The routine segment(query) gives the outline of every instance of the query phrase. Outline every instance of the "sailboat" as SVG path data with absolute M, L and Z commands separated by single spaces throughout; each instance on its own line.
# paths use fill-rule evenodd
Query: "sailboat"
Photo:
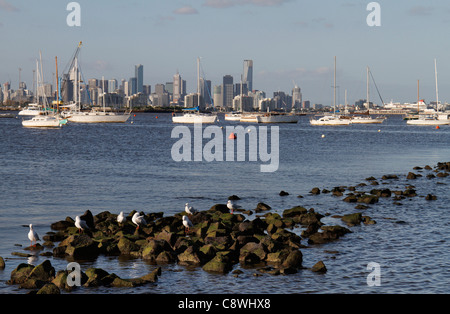
M 193 108 L 184 109 L 182 115 L 173 114 L 172 119 L 172 123 L 195 124 L 201 123 L 204 124 L 214 124 L 217 120 L 217 115 L 215 115 L 204 113 L 200 113 L 200 99 L 201 101 L 200 94 L 201 96 L 200 87 L 200 58 L 197 58 L 197 72 L 198 76 L 197 78 L 198 86 L 197 90 L 198 102 L 198 106 Z
M 418 107 L 419 119 L 407 120 L 407 125 L 412 125 L 433 126 L 446 125 L 450 124 L 450 120 L 445 115 L 439 114 L 420 114 L 419 109 Z M 438 109 L 439 99 L 438 87 L 437 68 L 437 62 L 435 58 L 435 69 L 436 91 L 436 110 L 438 113 L 439 107 Z M 418 104 L 419 102 L 419 82 L 418 80 Z
M 41 113 L 37 115 L 33 116 L 33 118 L 29 120 L 23 120 L 22 123 L 23 127 L 30 128 L 57 128 L 61 127 L 67 123 L 67 119 L 62 118 L 59 113 L 57 108 L 56 112 L 51 112 L 47 110 L 48 107 L 47 98 L 44 91 L 43 84 L 42 58 L 40 54 L 40 69 L 37 61 L 37 65 L 37 102 L 39 107 L 41 107 L 39 104 L 40 99 L 39 90 L 42 90 L 43 93 L 42 98 L 43 104 Z M 58 73 L 57 62 L 57 58 L 55 58 L 56 62 L 56 73 Z M 57 98 L 59 100 L 59 92 Z
M 69 69 L 69 74 L 73 74 L 74 79 L 75 91 L 74 95 L 75 99 L 73 103 L 63 106 L 67 109 L 64 114 L 70 122 L 77 123 L 126 123 L 131 116 L 131 110 L 128 110 L 123 113 L 115 112 L 106 110 L 104 87 L 103 88 L 103 110 L 98 110 L 93 108 L 89 111 L 83 111 L 81 108 L 81 72 L 78 60 L 78 55 L 81 48 L 82 42 L 80 42 L 76 50 Z
M 333 105 L 334 111 L 333 115 L 326 115 L 318 119 L 317 120 L 313 119 L 310 120 L 310 124 L 314 126 L 331 126 L 350 125 L 352 120 L 348 119 L 343 119 L 336 115 L 336 56 L 334 59 L 334 101 Z
M 369 109 L 370 104 L 369 79 L 369 74 L 370 70 L 368 66 L 367 68 L 367 98 L 368 110 L 367 115 L 355 116 L 352 117 L 351 122 L 357 124 L 380 124 L 384 122 L 385 118 L 381 117 L 376 118 L 372 118 L 370 115 L 370 107 Z

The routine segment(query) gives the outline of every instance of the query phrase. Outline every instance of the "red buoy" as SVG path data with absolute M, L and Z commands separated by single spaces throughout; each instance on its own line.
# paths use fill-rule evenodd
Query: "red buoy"
M 235 133 L 231 133 L 229 137 L 229 139 L 235 140 L 236 138 L 237 140 L 237 137 Z
M 440 127 L 438 126 L 436 126 L 436 129 L 440 129 Z

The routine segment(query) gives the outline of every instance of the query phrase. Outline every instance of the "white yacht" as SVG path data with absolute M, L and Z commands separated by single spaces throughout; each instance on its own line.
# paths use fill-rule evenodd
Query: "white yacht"
M 233 112 L 225 114 L 225 120 L 228 121 L 240 121 L 242 116 L 242 114 L 238 112 Z
M 290 114 L 272 113 L 268 113 L 261 115 L 256 116 L 258 124 L 259 123 L 298 123 L 299 119 L 299 117 L 295 115 Z
M 310 120 L 310 124 L 314 126 L 334 126 L 349 125 L 353 122 L 352 121 L 351 119 L 341 119 L 340 117 L 333 115 L 329 115 L 321 117 L 317 120 L 313 119 Z
M 383 117 L 372 118 L 371 116 L 353 116 L 351 120 L 351 123 L 354 124 L 382 124 L 385 120 L 385 118 Z

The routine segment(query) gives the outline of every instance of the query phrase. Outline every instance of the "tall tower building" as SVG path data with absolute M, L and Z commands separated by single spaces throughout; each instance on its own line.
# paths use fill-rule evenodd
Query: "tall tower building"
M 140 64 L 135 66 L 135 70 L 136 86 L 136 93 L 143 93 L 143 65 Z
M 233 103 L 234 94 L 234 90 L 233 77 L 230 75 L 225 75 L 223 78 L 223 89 L 222 93 L 223 97 L 223 106 L 226 107 L 231 108 Z
M 302 97 L 301 88 L 296 85 L 295 86 L 292 91 L 292 108 L 295 109 L 301 109 L 302 105 Z
M 177 103 L 183 100 L 184 98 L 185 93 L 183 93 L 183 82 L 181 76 L 178 72 L 173 76 L 173 102 L 176 103 Z
M 244 68 L 243 79 L 243 83 L 247 84 L 247 87 L 249 91 L 253 91 L 253 60 L 244 60 Z

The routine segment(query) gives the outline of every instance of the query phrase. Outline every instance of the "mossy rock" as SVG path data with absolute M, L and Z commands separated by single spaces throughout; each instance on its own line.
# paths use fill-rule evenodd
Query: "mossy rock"
M 54 284 L 53 283 L 49 283 L 45 285 L 36 293 L 39 295 L 46 295 L 44 294 L 51 295 L 57 295 L 61 293 L 59 288 Z
M 290 209 L 284 210 L 282 216 L 285 217 L 293 217 L 305 214 L 307 213 L 307 209 L 303 207 L 299 206 L 297 206 Z

